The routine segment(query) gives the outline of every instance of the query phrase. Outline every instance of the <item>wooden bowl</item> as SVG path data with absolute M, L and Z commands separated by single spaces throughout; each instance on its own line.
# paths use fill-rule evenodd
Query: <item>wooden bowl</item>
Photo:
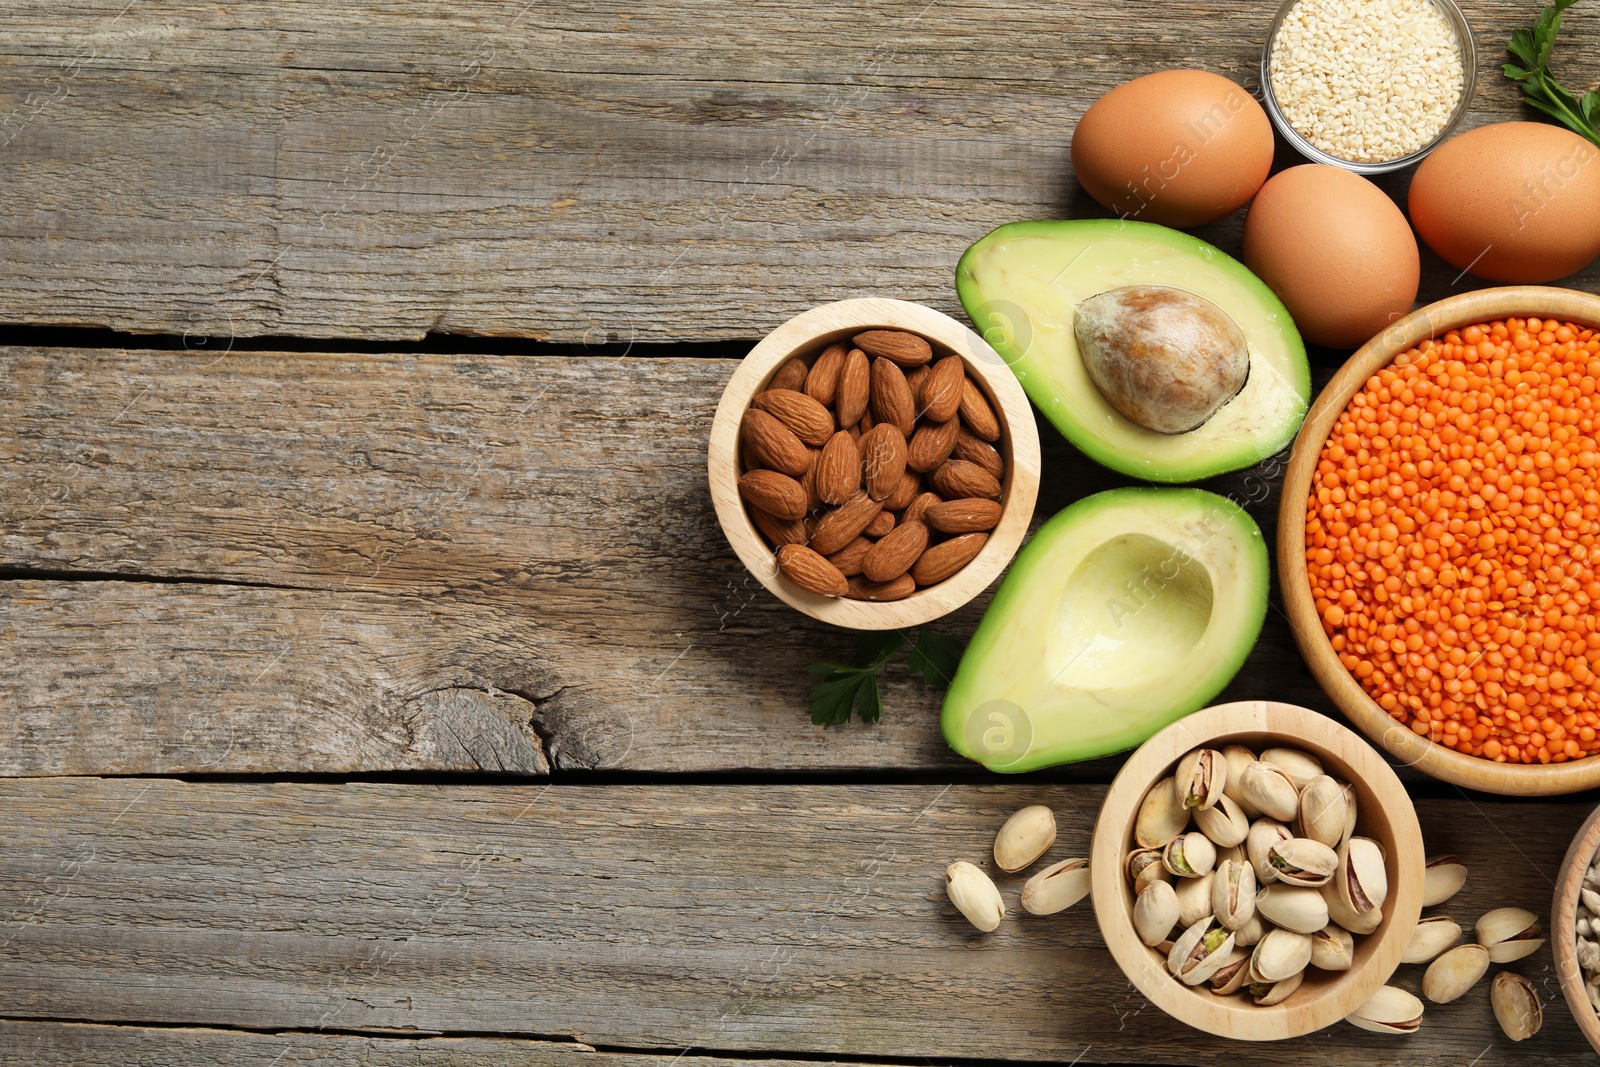
M 1421 911 L 1424 846 L 1414 808 L 1399 778 L 1366 741 L 1330 717 L 1299 706 L 1267 701 L 1247 701 L 1220 705 L 1198 711 L 1161 730 L 1134 752 L 1111 785 L 1098 816 L 1091 847 L 1091 894 L 1098 924 L 1108 948 L 1128 978 L 1149 1000 L 1174 1017 L 1209 1034 L 1245 1040 L 1278 1040 L 1308 1034 L 1343 1019 L 1386 983 L 1400 961 Z M 1246 997 L 1213 995 L 1208 986 L 1186 987 L 1168 972 L 1164 957 L 1141 942 L 1132 923 L 1133 893 L 1122 864 L 1132 847 L 1138 808 L 1150 787 L 1171 774 L 1178 758 L 1198 746 L 1219 748 L 1235 742 L 1257 750 L 1277 746 L 1297 748 L 1316 756 L 1331 775 L 1351 784 L 1357 793 L 1358 832 L 1381 843 L 1387 858 L 1389 886 L 1382 922 L 1374 933 L 1356 938 L 1354 966 L 1343 972 L 1308 971 L 1304 984 L 1279 1005 L 1262 1008 Z
M 1563 994 L 1579 1028 L 1594 1049 L 1600 1053 L 1600 1019 L 1585 993 L 1585 978 L 1576 956 L 1576 910 L 1584 876 L 1600 845 L 1600 807 L 1596 807 L 1575 836 L 1563 861 L 1554 896 L 1550 925 L 1551 945 L 1557 974 Z
M 1556 795 L 1600 786 L 1600 758 L 1592 757 L 1558 764 L 1532 765 L 1502 763 L 1457 752 L 1418 735 L 1389 716 L 1340 662 L 1326 635 L 1312 595 L 1304 553 L 1304 510 L 1315 468 L 1332 426 L 1355 394 L 1371 376 L 1416 343 L 1466 325 L 1510 317 L 1556 318 L 1586 326 L 1600 326 L 1600 296 L 1560 288 L 1523 286 L 1486 289 L 1450 297 L 1420 309 L 1399 320 L 1359 349 L 1319 394 L 1298 434 L 1285 477 L 1279 515 L 1277 554 L 1285 606 L 1295 638 L 1314 676 L 1342 712 L 1360 729 L 1395 758 L 1434 777 L 1468 788 L 1509 795 Z
M 1036 502 L 1040 468 L 1040 450 L 1037 429 L 1027 397 L 1007 364 L 979 335 L 948 316 L 915 303 L 883 298 L 863 298 L 835 302 L 803 312 L 774 329 L 745 357 L 726 386 L 713 421 L 708 454 L 710 488 L 719 521 L 728 540 L 749 571 L 778 598 L 816 619 L 855 630 L 883 630 L 914 626 L 936 619 L 967 603 L 999 576 L 1023 542 Z M 780 366 L 792 357 L 813 355 L 831 343 L 870 329 L 894 329 L 917 333 L 930 341 L 937 353 L 953 353 L 963 359 L 970 378 L 994 407 L 1002 433 L 995 445 L 1006 460 L 1001 519 L 976 557 L 951 577 L 891 603 L 821 597 L 794 586 L 777 571 L 775 554 L 750 519 L 736 486 L 740 475 L 739 440 L 741 423 L 753 397 L 764 388 Z

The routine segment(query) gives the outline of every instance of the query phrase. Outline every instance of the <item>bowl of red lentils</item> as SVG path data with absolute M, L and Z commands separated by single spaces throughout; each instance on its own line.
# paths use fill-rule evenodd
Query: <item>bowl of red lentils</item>
M 1502 794 L 1551 796 L 1600 786 L 1600 296 L 1550 287 L 1507 287 L 1458 295 L 1414 311 L 1360 348 L 1320 393 L 1297 437 L 1283 487 L 1277 549 L 1286 608 L 1306 663 L 1341 712 L 1394 758 L 1454 784 Z

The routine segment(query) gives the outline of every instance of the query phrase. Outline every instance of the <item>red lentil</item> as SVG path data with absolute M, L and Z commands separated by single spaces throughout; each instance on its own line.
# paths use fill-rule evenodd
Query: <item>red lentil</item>
M 1457 329 L 1405 352 L 1367 381 L 1335 423 L 1319 459 L 1307 505 L 1305 550 L 1313 595 L 1332 648 L 1373 699 L 1399 723 L 1452 749 L 1501 762 L 1561 763 L 1600 752 L 1600 422 L 1600 339 L 1595 330 L 1549 320 L 1516 318 Z

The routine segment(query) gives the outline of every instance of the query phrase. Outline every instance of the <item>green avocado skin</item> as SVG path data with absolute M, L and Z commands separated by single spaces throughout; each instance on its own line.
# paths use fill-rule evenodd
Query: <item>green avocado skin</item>
M 1231 499 L 1196 488 L 1137 488 L 1107 490 L 1069 505 L 1042 526 L 1015 559 L 966 649 L 943 704 L 940 726 L 951 749 L 1000 773 L 1017 773 L 1104 756 L 1134 747 L 1170 723 L 1209 704 L 1237 674 L 1258 638 L 1267 610 L 1269 552 L 1257 523 Z M 1107 537 L 1086 544 L 1079 539 L 1083 527 L 1111 514 L 1111 530 L 1139 535 L 1209 519 L 1238 567 L 1236 578 L 1220 587 L 1213 572 L 1213 617 L 1221 610 L 1233 615 L 1231 629 L 1204 651 L 1203 662 L 1183 666 L 1167 692 L 1142 695 L 1122 709 L 1105 692 L 1059 691 L 1025 709 L 1012 704 L 995 720 L 993 694 L 1005 691 L 1015 672 L 1055 673 L 1059 665 L 1047 662 L 1044 646 L 1001 637 L 1011 617 L 1022 609 L 1036 582 L 1065 585 L 1072 569 Z M 998 730 L 1003 741 L 1025 721 L 1029 738 L 1049 729 L 1071 733 L 1077 716 L 1123 715 L 1113 730 L 1088 743 L 1071 740 L 997 752 L 986 731 Z M 1032 635 L 1046 631 L 1053 619 L 1033 619 Z M 1151 662 L 1151 674 L 1174 669 L 1171 663 Z
M 1288 446 L 1310 405 L 1310 375 L 1304 345 L 1289 313 L 1274 293 L 1241 263 L 1193 235 L 1154 224 L 1119 219 L 1021 221 L 1000 226 L 970 246 L 957 263 L 956 292 L 970 320 L 1013 371 L 1036 406 L 1077 450 L 1105 467 L 1155 483 L 1181 484 L 1248 467 Z M 1084 417 L 1085 408 L 1049 382 L 1048 369 L 1054 359 L 1025 340 L 1020 347 L 1013 342 L 1019 333 L 1030 339 L 1042 333 L 1032 320 L 1041 311 L 999 281 L 984 282 L 983 258 L 1004 242 L 1042 239 L 1080 248 L 1123 247 L 1129 265 L 1156 248 L 1200 273 L 1226 281 L 1224 287 L 1236 302 L 1247 303 L 1274 322 L 1272 336 L 1281 353 L 1273 362 L 1282 392 L 1283 415 L 1241 439 L 1191 440 L 1180 458 L 1160 460 L 1139 456 L 1120 446 L 1114 436 Z M 1074 293 L 1057 278 L 1053 297 L 1062 301 L 1043 318 L 1070 321 L 1070 309 L 1078 300 L 1121 285 L 1147 281 L 1184 287 L 1185 283 L 1140 277 L 1135 267 L 1089 291 Z M 1219 297 L 1224 309 L 1238 316 L 1238 309 Z M 1106 417 L 1132 428 L 1119 413 Z

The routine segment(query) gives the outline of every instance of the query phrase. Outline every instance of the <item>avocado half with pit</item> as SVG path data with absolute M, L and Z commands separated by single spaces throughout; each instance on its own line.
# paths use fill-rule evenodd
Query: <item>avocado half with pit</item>
M 1259 527 L 1240 506 L 1216 494 L 1191 488 L 1127 488 L 1101 492 L 1069 506 L 1043 525 L 1015 559 L 966 650 L 943 704 L 942 729 L 952 749 L 997 771 L 1018 772 L 1106 755 L 1135 746 L 1169 723 L 1208 704 L 1235 676 L 1255 642 L 1265 617 L 1269 576 L 1267 549 Z
M 1125 220 L 1024 221 L 999 227 L 970 247 L 957 265 L 957 291 L 970 320 L 1015 373 L 1034 403 L 1075 447 L 1106 467 L 1154 482 L 1187 482 L 1250 466 L 1288 446 L 1305 416 L 1310 396 L 1310 377 L 1304 346 L 1290 314 L 1272 292 L 1243 265 L 1207 243 L 1167 227 Z M 1141 424 L 1123 412 L 1151 395 L 1150 376 L 1133 374 L 1127 396 L 1120 397 L 1084 356 L 1079 307 L 1114 290 L 1174 292 L 1221 310 L 1236 328 L 1228 336 L 1243 347 L 1238 360 L 1242 386 L 1235 380 L 1207 406 L 1198 425 Z M 1180 335 L 1162 353 L 1137 342 L 1122 347 L 1168 375 L 1179 392 L 1192 386 L 1191 368 L 1171 364 L 1192 354 L 1194 346 Z M 1224 388 L 1221 377 L 1206 389 Z

